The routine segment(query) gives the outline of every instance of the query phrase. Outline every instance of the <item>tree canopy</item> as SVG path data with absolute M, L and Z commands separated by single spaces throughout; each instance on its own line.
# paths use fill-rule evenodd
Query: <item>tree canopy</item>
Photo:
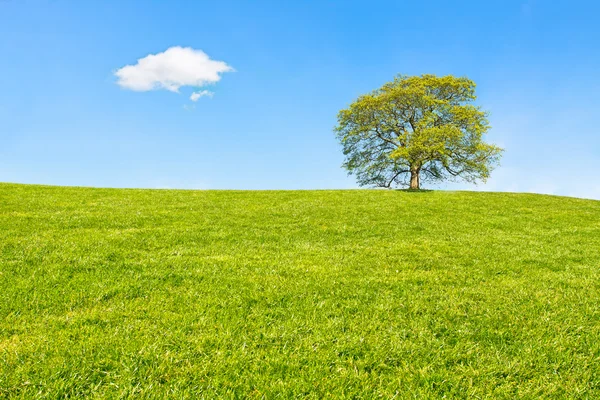
M 343 167 L 356 176 L 360 186 L 391 187 L 405 186 L 419 190 L 421 182 L 460 179 L 470 182 L 485 181 L 498 163 L 503 150 L 495 145 L 485 143 L 482 138 L 490 128 L 486 112 L 472 104 L 476 99 L 474 82 L 464 77 L 426 75 L 416 76 L 399 76 L 371 93 L 361 96 L 347 108 L 340 111 L 335 130 L 346 157 Z

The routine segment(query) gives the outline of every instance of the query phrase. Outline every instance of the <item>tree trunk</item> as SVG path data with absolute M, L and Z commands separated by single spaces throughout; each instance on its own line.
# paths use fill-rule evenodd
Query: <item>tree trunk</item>
M 410 186 L 408 187 L 412 190 L 418 190 L 420 187 L 419 177 L 420 173 L 420 169 L 418 168 L 411 168 Z

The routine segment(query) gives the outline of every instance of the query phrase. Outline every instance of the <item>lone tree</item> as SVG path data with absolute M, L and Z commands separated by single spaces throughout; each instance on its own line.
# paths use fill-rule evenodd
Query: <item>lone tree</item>
M 407 186 L 411 189 L 419 189 L 422 181 L 438 181 L 457 178 L 470 182 L 485 181 L 493 168 L 498 163 L 503 149 L 484 142 L 483 137 L 490 127 L 487 118 L 487 113 L 471 103 L 475 100 L 475 83 L 467 78 L 450 76 L 421 75 L 412 77 L 400 76 L 369 94 L 361 96 L 346 109 L 340 111 L 335 131 L 342 145 L 346 159 L 343 165 L 351 174 L 355 174 L 360 185 L 382 187 Z

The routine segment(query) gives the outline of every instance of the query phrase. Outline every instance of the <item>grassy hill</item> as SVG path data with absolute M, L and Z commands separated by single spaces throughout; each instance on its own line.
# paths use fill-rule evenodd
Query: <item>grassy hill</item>
M 127 397 L 133 395 L 156 398 L 274 397 L 349 398 L 529 397 L 600 398 L 600 202 L 540 195 L 458 192 L 348 191 L 177 191 L 70 188 L 0 184 L 0 397 Z

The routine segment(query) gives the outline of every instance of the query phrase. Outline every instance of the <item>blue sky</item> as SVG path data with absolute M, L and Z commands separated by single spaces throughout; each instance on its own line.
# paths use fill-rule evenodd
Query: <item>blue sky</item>
M 357 187 L 340 167 L 343 157 L 333 134 L 337 111 L 361 94 L 372 90 L 400 73 L 412 75 L 425 73 L 466 75 L 478 84 L 479 105 L 490 111 L 492 127 L 487 139 L 506 148 L 502 164 L 486 185 L 444 184 L 439 188 L 550 193 L 600 199 L 600 126 L 596 123 L 600 108 L 600 29 L 596 21 L 600 6 L 591 1 L 430 1 L 426 2 L 344 1 L 218 1 L 132 1 L 0 0 L 0 181 L 83 186 L 222 189 L 313 189 Z M 213 60 L 222 61 L 236 71 L 220 73 L 220 80 L 202 88 L 215 94 L 190 101 L 194 88 L 181 86 L 178 93 L 169 90 L 135 91 L 118 86 L 115 71 L 150 54 L 161 53 L 175 45 L 204 51 Z

